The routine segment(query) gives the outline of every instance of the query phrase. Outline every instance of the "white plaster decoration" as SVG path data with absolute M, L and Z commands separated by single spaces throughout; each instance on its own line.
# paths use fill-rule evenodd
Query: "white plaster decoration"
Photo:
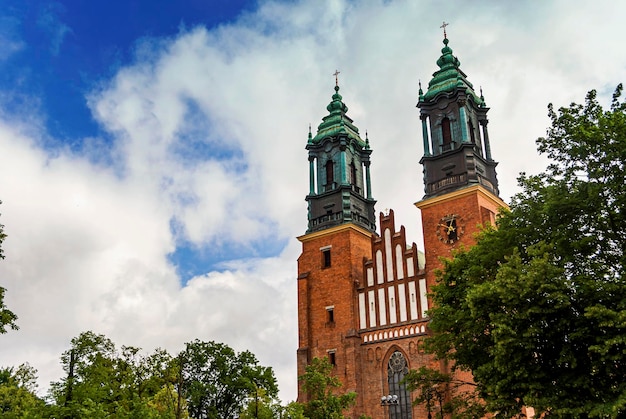
M 373 290 L 368 292 L 369 314 L 369 326 L 372 327 L 376 327 L 376 320 L 375 299 L 375 294 Z
M 418 308 L 416 294 L 416 288 L 415 281 L 411 281 L 408 285 L 409 285 L 410 303 L 410 312 L 411 320 L 415 320 L 418 319 Z
M 396 247 L 396 263 L 397 279 L 403 279 L 404 277 L 403 258 L 403 254 L 402 247 L 399 243 Z
M 407 321 L 407 317 L 406 296 L 405 285 L 404 283 L 400 283 L 397 288 L 398 292 L 398 301 L 400 317 L 400 322 L 402 322 Z
M 397 323 L 396 305 L 395 302 L 395 287 L 389 285 L 388 289 L 389 311 L 389 316 L 390 324 L 394 324 Z
M 408 257 L 407 260 L 407 277 L 412 277 L 415 275 L 414 266 L 414 261 L 413 257 Z
M 373 286 L 374 284 L 374 276 L 373 269 L 372 267 L 368 267 L 366 272 L 367 280 L 367 286 Z
M 428 309 L 427 293 L 426 284 L 426 280 L 424 279 L 420 279 L 419 282 L 420 295 L 421 315 L 422 317 L 426 317 L 426 312 Z
M 385 240 L 385 255 L 386 263 L 387 277 L 387 281 L 393 281 L 394 277 L 393 268 L 393 259 L 391 239 L 391 233 L 389 229 L 386 229 L 384 234 Z
M 379 250 L 376 253 L 376 257 L 377 277 L 377 283 L 380 284 L 384 282 L 383 261 L 383 257 L 382 252 L 383 251 Z
M 360 294 L 359 292 L 359 312 L 360 324 L 360 328 L 363 329 L 367 328 L 366 317 L 366 302 L 365 293 L 361 292 Z
M 385 293 L 383 288 L 379 288 L 378 291 L 379 314 L 379 325 L 383 326 L 387 324 L 386 308 L 385 297 Z

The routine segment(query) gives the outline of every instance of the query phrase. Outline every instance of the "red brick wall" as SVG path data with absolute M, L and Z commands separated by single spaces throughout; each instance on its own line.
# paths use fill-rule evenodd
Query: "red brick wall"
M 343 384 L 341 391 L 357 391 L 360 339 L 357 335 L 358 321 L 358 312 L 355 281 L 363 279 L 363 258 L 371 258 L 371 233 L 346 225 L 334 229 L 330 229 L 324 234 L 317 233 L 302 237 L 303 251 L 298 260 L 298 306 L 299 328 L 298 376 L 302 375 L 307 364 L 315 357 L 326 357 L 329 350 L 335 350 L 336 365 L 334 371 Z M 331 267 L 322 268 L 322 253 L 320 248 L 331 246 Z M 329 324 L 327 308 L 334 305 L 334 322 Z M 306 396 L 300 390 L 298 400 L 306 401 Z
M 378 419 L 389 417 L 386 408 L 380 405 L 380 397 L 389 393 L 387 382 L 387 363 L 394 350 L 400 350 L 408 360 L 410 369 L 416 369 L 423 365 L 446 370 L 445 366 L 420 350 L 420 343 L 424 336 L 401 337 L 364 343 L 359 333 L 358 288 L 365 283 L 364 262 L 373 258 L 372 249 L 376 242 L 373 238 L 373 234 L 347 223 L 338 227 L 300 237 L 302 252 L 298 260 L 298 321 L 299 327 L 298 376 L 303 375 L 306 365 L 315 357 L 326 357 L 330 349 L 336 351 L 334 373 L 344 383 L 339 392 L 357 391 L 357 406 L 345 413 L 347 417 L 357 418 L 362 414 Z M 474 236 L 485 222 L 492 222 L 499 209 L 505 203 L 475 186 L 443 196 L 421 202 L 416 205 L 421 208 L 426 261 L 425 276 L 429 288 L 436 281 L 434 270 L 441 267 L 439 257 L 451 257 L 451 250 L 463 246 L 470 246 L 475 243 Z M 449 244 L 442 242 L 436 232 L 442 218 L 450 213 L 460 216 L 464 233 L 455 244 Z M 329 245 L 331 253 L 331 266 L 324 269 L 321 249 Z M 427 414 L 424 407 L 413 407 L 413 419 L 426 418 Z M 334 322 L 328 323 L 328 306 L 333 306 Z M 299 385 L 298 401 L 304 402 L 308 400 Z M 403 229 L 398 233 L 405 242 Z

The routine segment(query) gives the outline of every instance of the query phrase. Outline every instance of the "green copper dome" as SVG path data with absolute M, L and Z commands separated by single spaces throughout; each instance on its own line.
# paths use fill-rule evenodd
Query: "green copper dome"
M 460 61 L 453 54 L 452 49 L 448 46 L 449 40 L 445 37 L 443 41 L 444 46 L 441 50 L 442 54 L 436 62 L 440 69 L 433 74 L 433 78 L 429 83 L 427 92 L 423 95 L 420 94 L 420 101 L 428 101 L 434 99 L 438 94 L 443 93 L 453 92 L 458 89 L 464 89 L 467 94 L 472 97 L 479 106 L 483 104 L 481 98 L 474 92 L 472 84 L 467 80 L 467 76 L 460 68 Z
M 360 138 L 358 128 L 353 124 L 353 120 L 346 115 L 348 108 L 342 100 L 342 97 L 339 93 L 339 87 L 337 84 L 334 88 L 335 92 L 332 97 L 332 100 L 327 107 L 329 114 L 323 118 L 322 123 L 318 126 L 317 133 L 313 138 L 309 138 L 309 143 L 318 143 L 328 137 L 333 137 L 341 134 L 345 134 L 350 138 L 356 140 L 361 146 L 366 146 L 366 143 Z

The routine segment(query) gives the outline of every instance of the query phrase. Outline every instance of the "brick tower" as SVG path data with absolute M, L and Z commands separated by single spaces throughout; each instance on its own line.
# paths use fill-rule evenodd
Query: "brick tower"
M 358 366 L 360 362 L 360 339 L 358 335 L 358 316 L 355 306 L 356 301 L 355 282 L 363 277 L 363 260 L 371 257 L 371 242 L 375 232 L 374 200 L 371 195 L 369 168 L 371 152 L 368 139 L 363 140 L 352 120 L 347 114 L 348 108 L 343 102 L 336 81 L 335 92 L 327 109 L 329 113 L 319 126 L 315 138 L 310 131 L 306 147 L 309 152 L 310 176 L 310 189 L 306 199 L 308 203 L 308 228 L 306 234 L 298 238 L 302 243 L 302 253 L 298 260 L 298 323 L 299 327 L 298 376 L 302 375 L 309 362 L 316 357 L 328 357 L 342 381 L 344 389 L 356 390 L 360 381 Z M 299 391 L 299 401 L 307 401 L 307 395 Z
M 337 84 L 328 111 L 314 137 L 310 131 L 306 147 L 309 152 L 310 188 L 306 199 L 308 203 L 308 230 L 301 238 L 302 252 L 298 260 L 298 323 L 299 327 L 298 376 L 314 357 L 327 357 L 334 366 L 333 372 L 343 384 L 341 392 L 356 391 L 356 405 L 346 415 L 355 419 L 364 414 L 373 418 L 409 419 L 430 417 L 424 406 L 411 406 L 414 398 L 401 383 L 408 370 L 424 366 L 445 369 L 445 365 L 439 363 L 421 350 L 421 343 L 427 333 L 429 301 L 427 295 L 435 279 L 434 271 L 440 267 L 439 256 L 451 256 L 451 250 L 460 245 L 473 245 L 473 233 L 487 222 L 493 222 L 498 209 L 506 205 L 499 197 L 495 168 L 497 164 L 491 157 L 487 129 L 487 109 L 482 94 L 478 96 L 462 71 L 444 35 L 444 49 L 425 95 L 420 87 L 418 105 L 423 129 L 424 155 L 420 161 L 424 169 L 425 197 L 415 205 L 421 210 L 425 253 L 418 251 L 416 244 L 407 244 L 405 227 L 396 228 L 393 210 L 379 215 L 380 234 L 376 232 L 374 204 L 371 194 L 369 169 L 371 152 L 368 139 L 362 140 L 356 127 L 348 116 Z M 308 396 L 299 389 L 298 401 L 305 402 Z
M 482 93 L 478 96 L 460 67 L 460 62 L 452 53 L 448 39 L 444 36 L 442 54 L 436 64 L 441 68 L 434 73 L 425 95 L 420 86 L 418 105 L 422 124 L 424 155 L 420 161 L 423 166 L 423 175 L 425 187 L 425 197 L 415 205 L 421 210 L 427 272 L 427 282 L 429 287 L 435 280 L 433 268 L 439 267 L 439 258 L 451 256 L 451 250 L 462 244 L 466 246 L 474 244 L 474 235 L 485 223 L 494 223 L 498 209 L 507 205 L 498 197 L 498 185 L 495 168 L 497 164 L 492 158 L 487 127 L 487 108 Z

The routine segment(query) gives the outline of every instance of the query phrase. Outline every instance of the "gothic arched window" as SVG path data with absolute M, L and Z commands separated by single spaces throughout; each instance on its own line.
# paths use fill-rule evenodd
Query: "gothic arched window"
M 445 117 L 441 120 L 442 138 L 442 151 L 447 151 L 452 149 L 451 124 L 449 118 Z
M 388 363 L 388 381 L 389 395 L 397 395 L 397 404 L 392 404 L 388 405 L 390 419 L 412 419 L 412 413 L 410 395 L 402 381 L 409 370 L 407 361 L 403 354 L 399 351 L 395 351 L 391 356 Z

